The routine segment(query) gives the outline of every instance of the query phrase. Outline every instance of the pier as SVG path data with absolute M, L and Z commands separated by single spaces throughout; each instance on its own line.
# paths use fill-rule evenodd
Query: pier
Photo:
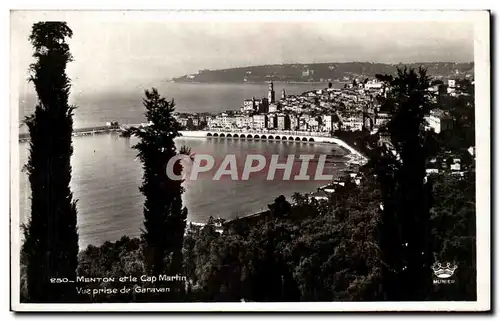
M 116 126 L 110 126 L 104 125 L 106 126 L 98 126 L 82 128 L 74 129 L 73 132 L 72 136 L 84 136 L 98 134 L 104 134 L 114 132 L 121 132 L 122 130 L 120 127 Z M 30 139 L 29 133 L 20 133 L 19 136 L 19 141 L 22 142 L 29 141 Z

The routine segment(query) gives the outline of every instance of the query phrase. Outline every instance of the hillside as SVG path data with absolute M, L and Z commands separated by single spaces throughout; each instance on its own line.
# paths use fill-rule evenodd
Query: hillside
M 271 80 L 275 81 L 292 82 L 312 82 L 335 81 L 351 81 L 356 78 L 361 79 L 369 77 L 373 77 L 377 74 L 391 74 L 396 72 L 398 66 L 404 66 L 404 64 L 399 65 L 378 63 L 360 62 L 351 62 L 347 63 L 325 63 L 303 64 L 287 64 L 254 66 L 215 70 L 204 69 L 195 74 L 191 74 L 171 79 L 175 82 L 200 82 L 204 83 L 225 82 L 237 83 L 250 82 L 263 82 Z M 416 68 L 422 66 L 427 69 L 432 76 L 439 78 L 451 78 L 453 77 L 462 78 L 468 75 L 473 76 L 474 63 L 461 63 L 438 62 L 434 63 L 417 63 L 407 64 L 407 66 Z

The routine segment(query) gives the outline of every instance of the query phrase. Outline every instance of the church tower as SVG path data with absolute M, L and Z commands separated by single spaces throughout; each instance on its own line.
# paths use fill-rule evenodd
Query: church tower
M 275 94 L 273 82 L 271 81 L 269 85 L 268 97 L 269 103 L 274 103 L 275 101 Z
M 285 89 L 282 89 L 281 95 L 281 99 L 283 100 L 287 98 L 286 97 Z

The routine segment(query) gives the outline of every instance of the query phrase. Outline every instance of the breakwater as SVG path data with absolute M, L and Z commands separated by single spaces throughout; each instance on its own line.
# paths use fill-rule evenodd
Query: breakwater
M 73 132 L 72 136 L 84 136 L 98 134 L 105 134 L 113 132 L 121 132 L 122 130 L 121 128 L 112 126 L 93 126 L 95 127 L 91 127 L 74 129 Z M 19 136 L 19 141 L 22 142 L 29 141 L 30 137 L 29 133 L 20 133 Z

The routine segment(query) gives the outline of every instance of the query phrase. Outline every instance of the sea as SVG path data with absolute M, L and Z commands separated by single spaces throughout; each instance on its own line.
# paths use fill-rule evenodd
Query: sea
M 82 250 L 90 244 L 99 245 L 107 241 L 115 241 L 123 236 L 136 237 L 140 235 L 143 224 L 143 197 L 139 190 L 143 174 L 142 165 L 133 146 L 138 142 L 136 138 L 124 138 L 115 133 L 73 137 L 74 153 L 71 160 L 72 168 L 71 188 L 77 201 L 79 245 Z M 280 195 L 285 195 L 289 200 L 294 193 L 307 193 L 316 191 L 318 187 L 328 182 L 309 180 L 297 181 L 283 179 L 282 171 L 278 171 L 274 180 L 267 180 L 265 174 L 252 174 L 249 180 L 233 180 L 226 176 L 216 182 L 210 172 L 194 180 L 184 181 L 183 205 L 188 209 L 188 222 L 206 223 L 209 217 L 231 219 L 248 215 L 262 211 Z M 280 162 L 284 162 L 289 154 L 297 155 L 295 167 L 300 166 L 299 155 L 330 155 L 339 153 L 341 148 L 337 145 L 289 141 L 269 141 L 238 139 L 180 137 L 176 139 L 176 147 L 187 146 L 193 153 L 213 155 L 217 167 L 227 155 L 236 155 L 240 169 L 247 154 L 262 154 L 269 160 L 271 155 L 279 154 Z M 267 96 L 268 84 L 187 84 L 164 82 L 157 87 L 160 93 L 169 99 L 174 99 L 178 112 L 219 112 L 227 110 L 238 110 L 245 99 L 253 97 L 259 98 Z M 70 96 L 70 103 L 77 107 L 74 112 L 74 129 L 102 125 L 109 121 L 116 121 L 122 124 L 134 124 L 144 122 L 143 90 L 123 90 L 114 92 L 78 92 Z M 28 143 L 19 143 L 19 198 L 20 222 L 27 222 L 30 214 L 30 188 L 27 175 L 22 169 L 29 156 Z M 287 94 L 300 94 L 305 91 L 325 87 L 320 84 L 299 84 L 275 83 L 276 97 L 280 97 L 283 87 Z M 35 109 L 36 96 L 29 93 L 20 93 L 19 118 L 20 122 Z M 345 166 L 339 157 L 336 162 L 333 155 L 333 161 L 326 164 L 324 173 L 338 175 Z M 27 132 L 25 126 L 20 125 L 19 132 Z

